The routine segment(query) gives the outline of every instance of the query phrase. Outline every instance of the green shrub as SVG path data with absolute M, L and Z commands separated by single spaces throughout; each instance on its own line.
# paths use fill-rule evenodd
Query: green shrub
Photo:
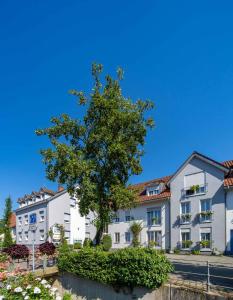
M 80 242 L 75 242 L 73 246 L 74 249 L 81 249 L 82 247 L 82 243 Z
M 174 254 L 179 254 L 180 253 L 180 249 L 176 248 L 173 249 Z
M 93 245 L 93 243 L 91 239 L 89 238 L 85 238 L 83 245 L 83 247 L 92 247 Z
M 102 239 L 103 250 L 105 251 L 109 251 L 111 249 L 112 245 L 112 239 L 110 235 L 104 235 Z
M 0 263 L 6 262 L 8 259 L 8 255 L 5 253 L 0 253 Z
M 128 286 L 132 287 L 137 286 L 143 286 L 149 288 L 157 288 L 168 279 L 168 273 L 172 271 L 173 269 L 172 265 L 164 255 L 160 254 L 155 250 L 146 248 L 127 248 L 112 252 L 108 252 L 89 247 L 81 249 L 79 252 L 72 252 L 59 255 L 58 266 L 60 270 L 70 272 L 78 276 L 101 282 L 107 284 L 121 286 Z
M 190 252 L 194 255 L 199 255 L 200 254 L 200 250 L 193 250 Z
M 71 294 L 65 293 L 63 296 L 63 300 L 72 300 Z

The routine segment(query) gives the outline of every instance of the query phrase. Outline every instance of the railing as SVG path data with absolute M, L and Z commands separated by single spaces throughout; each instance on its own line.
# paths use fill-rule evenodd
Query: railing
M 201 194 L 205 194 L 207 191 L 208 184 L 202 184 L 204 185 L 192 186 L 183 188 L 181 191 L 182 198 L 184 198 L 197 195 Z
M 197 282 L 204 283 L 208 292 L 212 289 L 233 291 L 233 265 L 226 265 L 218 263 L 211 263 L 208 261 L 187 260 L 181 259 L 171 259 L 175 269 L 173 274 L 180 275 L 184 282 L 187 280 L 189 280 Z M 182 268 L 184 270 L 178 270 Z M 220 274 L 223 273 L 223 275 Z M 199 267 L 199 272 L 198 270 Z

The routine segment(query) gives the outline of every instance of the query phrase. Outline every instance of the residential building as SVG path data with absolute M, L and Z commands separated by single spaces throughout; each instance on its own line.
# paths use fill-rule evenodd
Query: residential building
M 233 254 L 233 160 L 220 163 L 195 151 L 178 169 L 172 176 L 168 176 L 131 186 L 131 187 L 138 190 L 139 201 L 136 207 L 126 211 L 121 210 L 116 213 L 111 223 L 105 231 L 112 236 L 113 248 L 120 248 L 129 246 L 132 241 L 132 234 L 130 230 L 131 223 L 135 221 L 141 223 L 143 228 L 140 234 L 140 241 L 143 246 L 147 246 L 151 240 L 156 243 L 156 247 L 168 250 L 172 250 L 178 248 L 184 251 L 189 251 L 193 249 L 197 249 L 205 253 L 213 251 L 214 250 Z M 93 224 L 94 214 L 89 214 L 86 229 L 86 237 L 94 238 L 96 232 Z
M 77 241 L 83 242 L 85 237 L 85 218 L 80 215 L 78 205 L 78 200 L 70 196 L 66 190 L 61 189 L 57 192 L 54 192 L 45 188 L 41 188 L 39 192 L 33 192 L 30 194 L 18 199 L 19 207 L 16 211 L 16 238 L 18 244 L 24 244 L 30 246 L 32 245 L 34 239 L 36 245 L 38 245 L 45 242 L 48 238 L 54 242 L 59 242 L 60 238 L 60 231 L 57 225 L 61 225 L 64 227 L 65 237 L 70 244 L 72 244 Z M 52 231 L 52 237 L 48 234 Z

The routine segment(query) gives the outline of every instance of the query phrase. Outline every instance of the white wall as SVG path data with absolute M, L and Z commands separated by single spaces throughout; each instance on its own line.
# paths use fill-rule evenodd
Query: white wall
M 232 250 L 230 248 L 230 233 L 232 229 L 233 231 L 233 188 L 232 190 L 228 190 L 226 196 L 226 250 L 228 251 Z
M 72 207 L 71 205 L 70 210 L 70 242 L 72 245 L 74 241 L 82 241 L 83 244 L 85 237 L 85 217 L 80 216 L 79 207 L 77 203 L 76 205 Z
M 135 221 L 143 222 L 143 229 L 141 232 L 140 237 L 141 241 L 141 245 L 145 246 L 149 245 L 148 244 L 147 230 L 156 231 L 161 231 L 162 235 L 162 249 L 168 249 L 170 244 L 169 229 L 169 201 L 157 201 L 159 200 L 144 204 L 131 209 L 131 216 L 133 216 Z M 112 248 L 116 249 L 121 248 L 127 247 L 131 244 L 125 242 L 125 232 L 130 231 L 130 226 L 133 221 L 127 222 L 125 220 L 125 211 L 121 210 L 119 212 L 120 223 L 114 223 L 110 224 L 108 228 L 108 232 L 112 238 Z M 161 207 L 161 225 L 157 225 L 147 226 L 147 208 L 158 208 Z M 115 232 L 120 232 L 120 243 L 115 243 Z M 132 239 L 132 233 L 131 235 L 131 241 Z

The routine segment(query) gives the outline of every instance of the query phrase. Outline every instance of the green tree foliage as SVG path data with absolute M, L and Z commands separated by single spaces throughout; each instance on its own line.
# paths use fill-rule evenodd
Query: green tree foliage
M 140 246 L 139 236 L 141 231 L 142 231 L 143 227 L 143 226 L 141 222 L 137 222 L 135 221 L 131 224 L 130 229 L 133 235 L 132 243 L 133 247 L 137 247 Z
M 97 217 L 95 223 L 97 227 L 96 243 L 100 243 L 104 227 L 110 222 L 111 214 L 119 209 L 126 209 L 133 206 L 136 201 L 136 192 L 127 188 L 128 181 L 131 175 L 140 174 L 142 170 L 140 159 L 143 154 L 143 148 L 148 127 L 153 127 L 153 120 L 145 115 L 153 106 L 153 102 L 140 100 L 134 102 L 129 98 L 123 96 L 120 84 L 123 73 L 119 68 L 117 72 L 117 80 L 107 75 L 103 85 L 101 81 L 102 65 L 93 63 L 92 70 L 94 84 L 90 96 L 86 96 L 83 92 L 72 90 L 71 94 L 78 98 L 79 104 L 87 106 L 83 118 L 72 118 L 66 114 L 51 119 L 52 124 L 50 128 L 36 130 L 37 136 L 46 135 L 50 140 L 52 147 L 41 151 L 46 167 L 46 172 L 49 179 L 66 185 L 71 194 L 76 194 L 79 200 L 80 211 L 83 216 L 92 211 L 96 212 Z M 79 188 L 75 189 L 76 184 Z
M 127 248 L 116 251 L 110 252 L 103 251 L 97 248 L 84 248 L 77 252 L 61 253 L 58 260 L 58 266 L 61 271 L 69 272 L 81 277 L 101 282 L 107 284 L 119 286 L 130 286 L 128 287 L 143 286 L 149 288 L 157 288 L 168 279 L 168 274 L 173 271 L 173 267 L 166 257 L 155 250 L 147 248 Z
M 12 202 L 10 197 L 7 197 L 5 201 L 5 206 L 3 219 L 4 229 L 3 228 L 4 234 L 3 247 L 10 247 L 13 243 L 10 226 L 10 219 L 12 212 Z
M 103 236 L 102 240 L 103 250 L 105 251 L 109 251 L 111 249 L 112 245 L 112 240 L 111 235 L 106 234 L 106 235 Z

